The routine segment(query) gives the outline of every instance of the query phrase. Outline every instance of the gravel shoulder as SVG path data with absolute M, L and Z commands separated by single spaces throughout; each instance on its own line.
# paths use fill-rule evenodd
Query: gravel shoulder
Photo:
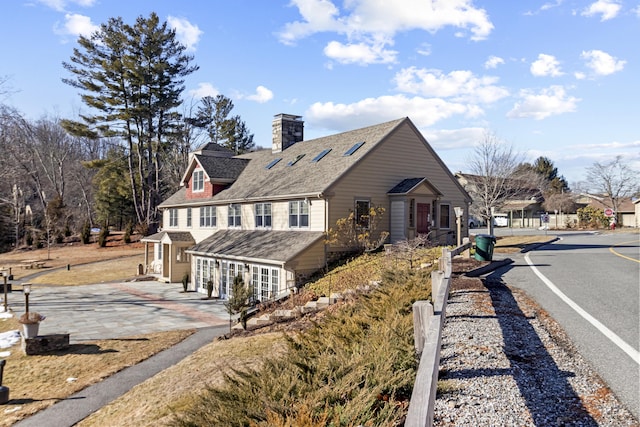
M 435 410 L 434 426 L 640 426 L 638 422 L 574 348 L 566 334 L 557 323 L 520 289 L 508 287 L 503 282 L 461 276 L 453 278 L 442 342 L 439 382 Z

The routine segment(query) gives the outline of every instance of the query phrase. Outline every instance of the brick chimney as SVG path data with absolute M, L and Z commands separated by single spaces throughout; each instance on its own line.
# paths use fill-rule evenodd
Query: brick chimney
M 272 124 L 272 152 L 275 153 L 281 152 L 297 142 L 303 141 L 303 135 L 304 123 L 301 116 L 286 114 L 279 114 L 274 116 Z

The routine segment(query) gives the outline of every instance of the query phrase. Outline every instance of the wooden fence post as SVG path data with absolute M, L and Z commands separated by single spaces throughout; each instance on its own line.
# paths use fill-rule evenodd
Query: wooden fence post
M 444 272 L 435 270 L 431 272 L 432 294 L 432 300 L 435 306 L 439 305 L 439 300 L 438 302 L 441 287 L 442 287 L 444 280 Z
M 434 314 L 433 305 L 427 301 L 422 300 L 414 302 L 413 307 L 414 337 L 414 345 L 419 358 L 422 353 L 426 339 L 427 331 L 428 331 L 431 318 Z

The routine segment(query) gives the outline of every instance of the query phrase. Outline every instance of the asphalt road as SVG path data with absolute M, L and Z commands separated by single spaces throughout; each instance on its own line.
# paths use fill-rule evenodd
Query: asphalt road
M 539 303 L 567 332 L 579 351 L 591 364 L 626 407 L 640 420 L 640 233 L 619 230 L 613 233 L 545 232 L 560 237 L 558 241 L 538 248 L 525 254 L 509 255 L 516 262 L 493 272 L 508 284 L 523 289 Z M 494 235 L 545 233 L 539 230 L 528 230 L 495 229 Z

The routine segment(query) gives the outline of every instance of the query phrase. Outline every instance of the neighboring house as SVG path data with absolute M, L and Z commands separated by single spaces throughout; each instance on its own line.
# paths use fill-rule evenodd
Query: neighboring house
M 499 214 L 505 214 L 508 219 L 508 224 L 504 225 L 501 219 L 499 226 L 508 226 L 517 228 L 528 227 L 537 227 L 541 225 L 542 202 L 544 201 L 541 192 L 537 189 L 521 189 L 517 198 L 511 198 L 506 200 L 495 210 L 494 215 Z M 483 178 L 477 175 L 456 172 L 455 177 L 467 192 L 473 196 L 477 192 L 478 184 Z M 471 208 L 472 213 L 476 213 L 476 218 L 480 217 L 479 212 Z
M 327 260 L 343 248 L 333 247 L 325 242 L 325 234 L 339 219 L 355 213 L 357 227 L 367 229 L 369 208 L 380 207 L 385 209 L 378 231 L 389 231 L 389 242 L 394 242 L 428 233 L 431 239 L 449 243 L 455 242 L 455 206 L 462 207 L 467 218 L 470 198 L 411 121 L 406 118 L 303 142 L 303 122 L 299 116 L 279 114 L 273 120 L 273 148 L 235 156 L 216 144 L 208 144 L 192 154 L 180 189 L 159 205 L 163 215 L 163 231 L 141 240 L 146 243 L 145 264 L 164 281 L 179 282 L 185 273 L 189 274 L 192 289 L 205 293 L 208 280 L 214 283 L 214 296 L 227 299 L 235 276 L 239 274 L 252 288 L 258 301 L 272 299 L 303 283 L 311 274 L 325 267 Z M 153 261 L 150 260 L 150 244 L 153 249 Z
M 617 227 L 637 227 L 637 216 L 636 212 L 637 208 L 637 204 L 630 198 L 620 199 L 618 203 L 618 212 L 616 213 L 617 223 Z M 600 210 L 604 211 L 607 209 L 613 209 L 609 200 L 606 196 L 598 195 L 600 196 L 586 195 L 588 201 L 587 205 Z

